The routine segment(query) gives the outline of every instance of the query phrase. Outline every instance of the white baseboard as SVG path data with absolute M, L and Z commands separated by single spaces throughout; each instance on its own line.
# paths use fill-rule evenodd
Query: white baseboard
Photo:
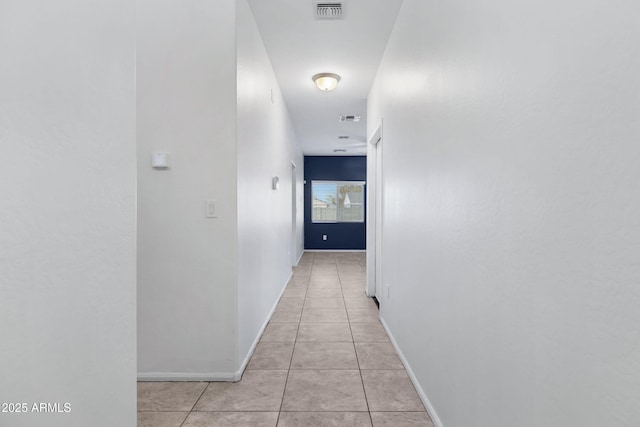
M 417 379 L 412 369 L 398 345 L 391 332 L 388 326 L 382 317 L 379 318 L 393 345 L 406 370 L 408 375 L 416 390 L 428 413 L 432 420 L 435 427 L 444 427 L 436 412 Z
M 290 273 L 288 278 L 283 286 L 277 299 L 269 313 L 267 318 L 262 326 L 253 343 L 239 370 L 235 372 L 209 373 L 194 373 L 172 372 L 152 372 L 138 373 L 137 377 L 138 381 L 147 381 L 151 382 L 170 381 L 178 382 L 183 381 L 196 381 L 219 382 L 235 382 L 240 381 L 248 363 L 254 352 L 256 347 L 280 300 L 293 273 Z
M 242 363 L 239 370 L 233 374 L 233 381 L 235 382 L 240 381 L 245 370 L 254 352 L 256 347 L 259 342 L 262 335 L 275 311 L 280 300 L 286 289 L 287 285 L 291 279 L 293 275 L 291 271 L 288 278 L 285 282 L 283 286 L 277 299 L 271 309 L 266 319 L 260 329 L 254 341 Z
M 297 259 L 295 266 L 299 266 L 297 265 L 299 264 L 301 259 L 304 254 L 304 249 L 300 254 L 298 258 Z
M 147 373 L 138 373 L 137 378 L 138 381 L 155 381 L 153 382 L 162 381 L 173 381 L 177 382 L 186 381 L 204 381 L 211 382 L 215 381 L 224 382 L 229 382 L 234 381 L 234 372 L 214 373 L 194 373 L 172 372 L 149 372 Z

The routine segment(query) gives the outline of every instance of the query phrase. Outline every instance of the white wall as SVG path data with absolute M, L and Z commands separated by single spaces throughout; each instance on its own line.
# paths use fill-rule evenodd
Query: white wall
M 297 247 L 292 247 L 291 220 L 291 160 L 298 165 L 298 192 L 302 200 L 303 158 L 286 108 L 247 1 L 206 2 L 193 0 L 181 3 L 143 0 L 138 2 L 138 164 L 139 172 L 138 329 L 139 333 L 138 370 L 140 379 L 194 379 L 225 380 L 238 379 L 250 351 L 290 275 L 292 253 L 302 253 L 302 214 L 298 220 Z M 150 167 L 150 158 L 152 151 L 169 151 L 171 164 L 170 170 L 157 171 Z M 204 204 L 207 199 L 217 199 L 219 218 L 205 219 Z M 272 176 L 280 176 L 281 191 L 270 190 Z
M 405 0 L 369 98 L 368 122 L 370 135 L 384 117 L 384 281 L 390 284 L 390 297 L 382 300 L 382 316 L 428 400 L 445 426 L 632 426 L 640 417 L 640 198 L 640 49 L 639 4 L 622 0 L 610 2 L 568 0 L 535 2 Z
M 243 368 L 252 347 L 291 274 L 292 254 L 300 255 L 303 249 L 302 234 L 303 157 L 295 136 L 290 118 L 250 8 L 246 0 L 241 0 L 237 2 L 238 116 L 238 356 L 238 369 Z M 291 161 L 296 162 L 297 187 L 300 212 L 296 236 L 297 247 L 292 247 L 292 197 L 291 188 L 292 182 Z M 272 191 L 272 179 L 275 175 L 280 178 L 280 190 Z
M 0 188 L 0 402 L 27 403 L 29 414 L 0 414 L 0 425 L 13 427 L 132 426 L 136 423 L 135 350 L 135 47 L 132 4 L 125 1 L 93 1 L 63 0 L 55 2 L 1 2 L 0 7 L 0 134 L 1 161 Z M 32 403 L 71 403 L 71 413 L 31 413 Z
M 236 77 L 235 0 L 203 1 L 139 0 L 137 4 L 138 184 L 139 197 L 138 212 L 138 369 L 140 379 L 231 379 L 235 370 L 236 266 Z M 160 172 L 151 168 L 151 152 L 164 149 L 170 153 L 171 168 Z M 217 200 L 218 219 L 205 218 L 205 202 L 208 198 Z

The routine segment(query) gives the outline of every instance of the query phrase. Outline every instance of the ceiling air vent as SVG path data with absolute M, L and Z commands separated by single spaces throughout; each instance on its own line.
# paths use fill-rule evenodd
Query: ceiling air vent
M 343 19 L 343 2 L 336 2 L 318 1 L 314 1 L 315 11 L 315 19 Z
M 341 115 L 339 119 L 339 122 L 359 122 L 361 118 L 361 116 L 359 115 Z

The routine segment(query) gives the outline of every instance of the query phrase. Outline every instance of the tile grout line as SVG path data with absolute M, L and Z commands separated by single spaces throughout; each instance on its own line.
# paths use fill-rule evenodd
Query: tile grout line
M 185 418 L 180 425 L 180 427 L 182 427 L 189 417 L 194 411 L 193 411 L 196 406 L 210 385 L 212 383 L 208 381 L 206 386 L 200 394 L 192 406 L 191 410 L 188 412 Z
M 363 393 L 367 407 L 367 412 L 372 426 L 373 426 L 373 422 L 369 405 L 367 397 L 366 390 L 364 386 L 364 382 L 362 374 L 362 370 L 360 366 L 358 354 L 355 344 L 355 339 L 353 336 L 353 332 L 351 328 L 351 323 L 348 310 L 347 309 L 342 285 L 342 281 L 340 280 L 341 291 L 343 295 L 343 301 L 345 305 L 345 310 L 347 314 L 347 319 L 349 326 L 349 330 L 351 334 L 353 350 L 356 357 L 356 362 L 358 366 L 358 371 L 361 381 Z
M 303 304 L 297 326 L 296 333 L 294 340 L 294 343 L 289 363 L 289 366 L 287 370 L 287 375 L 285 380 L 285 384 L 283 390 L 280 407 L 278 411 L 278 414 L 276 422 L 276 427 L 279 423 L 280 418 L 284 402 L 284 398 L 286 394 L 286 391 L 289 377 L 291 370 L 291 366 L 294 354 L 301 322 L 302 314 L 304 307 L 304 301 L 306 301 L 306 297 L 308 289 L 309 279 L 310 281 L 310 274 L 308 280 L 307 278 Z M 287 287 L 289 286 L 287 283 Z M 313 269 L 313 262 L 312 267 Z

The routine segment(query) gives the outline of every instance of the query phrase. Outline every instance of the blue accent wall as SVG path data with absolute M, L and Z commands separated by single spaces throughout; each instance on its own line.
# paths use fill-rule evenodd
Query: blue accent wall
M 304 161 L 304 178 L 306 182 L 304 190 L 305 234 L 305 249 L 348 250 L 366 250 L 366 216 L 364 223 L 312 223 L 311 218 L 312 207 L 311 186 L 312 180 L 345 181 L 366 181 L 366 156 L 305 156 Z M 323 233 L 329 237 L 327 241 L 322 240 Z

